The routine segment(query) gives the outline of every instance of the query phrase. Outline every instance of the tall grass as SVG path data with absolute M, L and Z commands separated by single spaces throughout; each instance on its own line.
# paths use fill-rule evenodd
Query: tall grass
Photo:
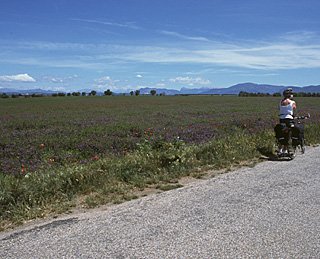
M 305 140 L 307 145 L 316 145 L 320 143 L 320 124 L 318 123 L 314 124 L 306 125 L 305 130 Z
M 272 131 L 266 131 L 253 135 L 241 129 L 235 129 L 231 134 L 223 138 L 214 140 L 204 144 L 187 144 L 182 141 L 168 142 L 159 141 L 153 144 L 147 140 L 139 145 L 138 149 L 124 157 L 110 156 L 88 164 L 63 166 L 31 173 L 18 177 L 11 175 L 0 174 L 0 230 L 22 223 L 27 220 L 68 211 L 77 206 L 89 208 L 108 203 L 117 203 L 137 197 L 135 191 L 161 184 L 176 183 L 179 178 L 191 175 L 195 177 L 209 168 L 216 169 L 229 168 L 258 158 L 263 154 L 273 154 L 274 136 Z M 309 144 L 320 143 L 320 125 L 309 125 L 306 129 L 306 137 Z
M 160 184 L 169 183 L 180 178 L 191 174 L 195 175 L 199 168 L 226 168 L 260 156 L 258 148 L 272 149 L 273 137 L 268 133 L 252 136 L 242 130 L 236 129 L 232 134 L 224 138 L 215 140 L 203 145 L 187 144 L 179 140 L 172 142 L 157 141 L 152 143 L 147 140 L 139 145 L 137 150 L 122 157 L 111 156 L 86 165 L 75 165 L 59 167 L 27 174 L 19 177 L 8 175 L 0 174 L 0 203 L 1 209 L 0 216 L 2 228 L 21 223 L 26 220 L 51 214 L 66 211 L 75 206 L 80 197 L 84 197 L 81 202 L 80 206 L 91 207 L 107 203 L 116 203 L 136 197 L 133 191 Z

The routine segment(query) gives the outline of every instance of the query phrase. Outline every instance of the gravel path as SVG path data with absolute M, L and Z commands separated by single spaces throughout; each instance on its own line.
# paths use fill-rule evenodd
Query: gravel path
M 245 168 L 207 180 L 199 180 L 182 188 L 132 201 L 101 211 L 72 215 L 37 225 L 30 226 L 10 232 L 0 233 L 0 258 L 320 258 L 320 147 L 307 149 L 306 155 L 299 155 L 291 162 L 263 162 L 252 168 Z

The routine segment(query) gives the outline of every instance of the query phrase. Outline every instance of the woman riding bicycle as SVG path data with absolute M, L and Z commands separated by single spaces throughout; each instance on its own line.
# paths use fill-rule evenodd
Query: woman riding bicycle
M 287 127 L 294 127 L 294 114 L 297 107 L 296 103 L 293 99 L 292 101 L 293 95 L 293 93 L 291 88 L 289 88 L 283 91 L 283 98 L 280 103 L 279 107 L 280 113 L 279 112 L 280 123 L 285 123 Z

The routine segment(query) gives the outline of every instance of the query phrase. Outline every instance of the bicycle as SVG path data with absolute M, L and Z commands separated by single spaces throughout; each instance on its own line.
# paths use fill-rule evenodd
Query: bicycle
M 305 153 L 304 125 L 300 121 L 310 118 L 310 114 L 306 114 L 308 115 L 294 117 L 293 123 L 288 125 L 284 123 L 280 123 L 276 125 L 274 129 L 275 133 L 276 141 L 276 155 L 278 159 L 286 159 L 290 160 L 294 159 L 297 154 L 297 151 L 300 150 L 301 154 Z

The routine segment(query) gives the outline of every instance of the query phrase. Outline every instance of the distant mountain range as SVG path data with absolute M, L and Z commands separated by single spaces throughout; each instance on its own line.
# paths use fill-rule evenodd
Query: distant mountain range
M 0 88 L 0 95 L 1 93 L 12 94 L 40 94 L 49 95 L 59 92 L 57 91 L 46 90 L 40 89 L 34 89 L 22 90 L 7 88 Z
M 236 95 L 241 92 L 256 93 L 267 93 L 271 94 L 278 93 L 282 93 L 283 90 L 289 87 L 293 89 L 294 92 L 303 92 L 320 93 L 320 85 L 314 86 L 305 86 L 301 87 L 287 86 L 282 86 L 262 84 L 248 83 L 237 84 L 226 88 L 198 88 L 194 89 L 186 88 L 181 88 L 181 90 L 174 90 L 163 88 L 164 89 L 150 88 L 141 88 L 140 91 L 141 94 L 149 94 L 151 90 L 156 90 L 157 94 L 163 93 L 167 95 L 186 94 L 197 94 L 208 95 L 215 94 L 219 95 L 230 94 Z
M 181 90 L 176 90 L 164 88 L 152 88 L 148 87 L 139 89 L 142 95 L 146 94 L 150 94 L 150 90 L 156 90 L 157 94 L 173 95 L 190 94 L 194 94 L 209 95 L 213 94 L 222 95 L 230 94 L 235 95 L 239 94 L 239 92 L 258 93 L 270 93 L 268 94 L 281 93 L 285 88 L 291 87 L 294 92 L 320 93 L 320 85 L 315 85 L 298 87 L 294 86 L 282 86 L 262 84 L 248 83 L 241 83 L 225 88 L 184 88 L 179 89 Z M 39 94 L 50 95 L 59 91 L 54 91 L 38 89 L 23 90 L 19 90 L 7 88 L 0 88 L 0 93 L 13 94 Z M 96 94 L 104 94 L 99 92 Z M 86 91 L 89 93 L 91 90 Z

